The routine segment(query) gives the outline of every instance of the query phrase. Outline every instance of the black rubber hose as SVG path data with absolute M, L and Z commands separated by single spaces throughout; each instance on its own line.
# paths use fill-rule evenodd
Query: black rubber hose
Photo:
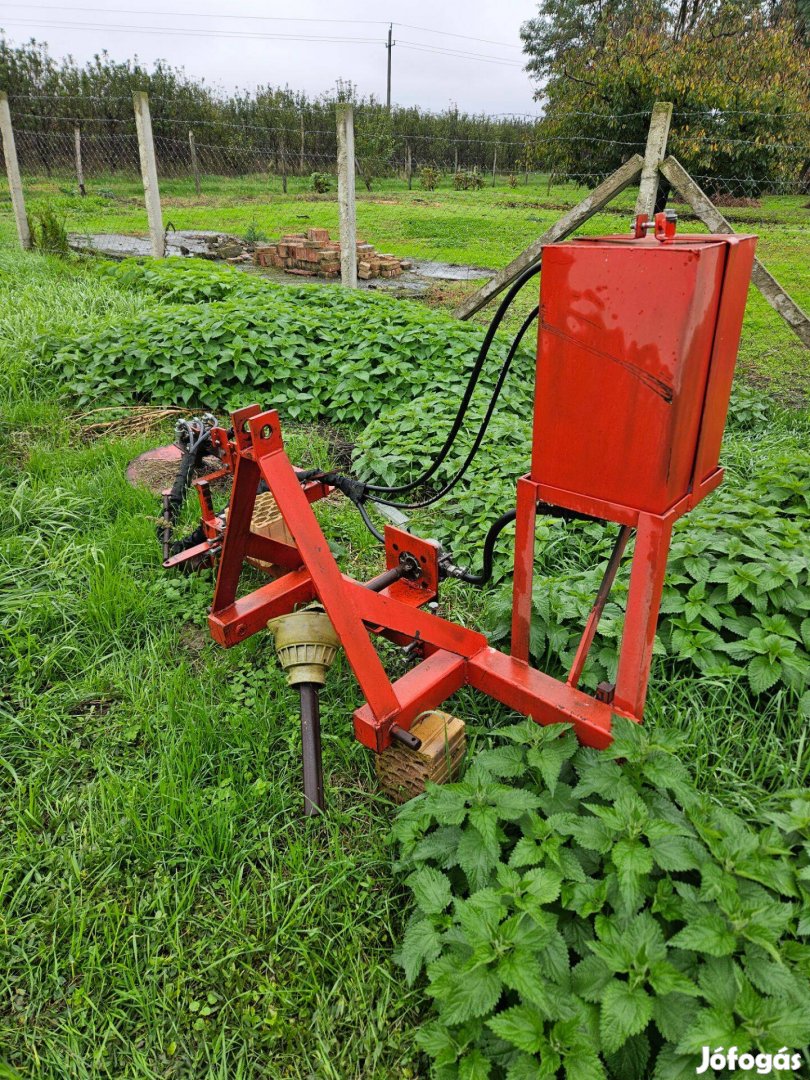
M 170 531 L 174 529 L 183 507 L 187 490 L 190 485 L 192 474 L 198 462 L 205 453 L 205 445 L 209 438 L 210 429 L 203 427 L 199 436 L 188 448 L 183 454 L 170 492 L 163 519 L 157 528 L 159 542 L 164 543 L 167 518 Z M 180 550 L 184 550 L 189 545 L 187 540 L 181 542 Z
M 368 496 L 370 501 L 404 510 L 420 509 L 432 505 L 447 495 L 463 478 L 477 453 L 485 435 L 515 354 L 526 332 L 539 314 L 538 306 L 527 317 L 513 340 L 496 382 L 484 417 L 472 445 L 464 462 L 456 473 L 439 492 L 419 502 L 403 503 L 372 495 Z
M 540 272 L 540 264 L 525 271 L 515 282 L 500 305 L 490 324 L 471 373 L 454 422 L 443 446 L 426 471 L 416 479 L 402 485 L 394 486 L 367 484 L 366 490 L 396 495 L 402 494 L 424 485 L 438 470 L 450 451 L 461 428 L 471 399 L 477 384 L 495 334 L 514 298 L 526 283 Z
M 371 521 L 367 511 L 361 502 L 352 500 L 359 512 L 364 524 L 371 534 L 381 543 L 385 543 L 384 537 L 375 527 Z
M 472 574 L 466 571 L 452 575 L 458 579 L 473 585 L 480 586 L 487 584 L 490 580 L 493 572 L 495 543 L 498 537 L 505 527 L 515 520 L 517 511 L 512 509 L 496 520 L 488 531 L 484 543 L 482 569 L 479 574 Z
M 494 564 L 494 553 L 495 543 L 502 530 L 515 519 L 517 511 L 514 509 L 509 511 L 496 520 L 490 528 L 485 538 L 483 550 L 482 571 L 478 574 L 472 574 L 467 571 L 456 571 L 450 576 L 476 586 L 486 585 L 491 580 Z M 606 520 L 542 502 L 537 503 L 537 514 L 556 518 L 567 522 L 576 521 L 592 522 L 604 525 Z

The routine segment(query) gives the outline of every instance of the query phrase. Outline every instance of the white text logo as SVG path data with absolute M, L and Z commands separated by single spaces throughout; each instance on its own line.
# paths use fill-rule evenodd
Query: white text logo
M 774 1070 L 797 1071 L 802 1065 L 802 1056 L 798 1053 L 789 1053 L 785 1046 L 774 1054 L 764 1053 L 739 1053 L 738 1048 L 734 1046 L 725 1051 L 723 1047 L 718 1047 L 713 1052 L 709 1046 L 702 1047 L 703 1059 L 696 1071 L 696 1075 L 706 1073 L 709 1068 L 717 1072 L 726 1069 L 733 1071 L 737 1070 L 750 1072 L 755 1070 L 758 1075 L 768 1075 Z

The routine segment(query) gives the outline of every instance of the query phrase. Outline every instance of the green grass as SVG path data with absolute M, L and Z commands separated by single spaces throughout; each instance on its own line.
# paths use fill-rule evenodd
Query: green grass
M 376 181 L 372 193 L 358 188 L 357 217 L 359 235 L 383 250 L 410 257 L 489 267 L 498 270 L 586 194 L 587 190 L 570 183 L 550 184 L 545 176 L 535 175 L 511 188 L 504 177 L 478 191 L 455 191 L 446 177 L 436 191 L 423 191 L 415 181 L 412 191 L 396 179 Z M 180 229 L 219 229 L 245 236 L 252 228 L 270 237 L 311 227 L 325 227 L 337 235 L 338 223 L 336 194 L 314 195 L 307 178 L 289 177 L 288 194 L 282 194 L 279 177 L 255 175 L 238 178 L 203 176 L 201 196 L 196 196 L 191 179 L 161 179 L 164 224 Z M 77 196 L 74 177 L 27 177 L 24 184 L 31 216 L 44 206 L 52 206 L 70 231 L 148 234 L 143 195 L 137 176 L 108 175 L 90 180 L 86 199 Z M 805 256 L 810 215 L 807 196 L 765 196 L 758 207 L 731 207 L 723 210 L 738 230 L 757 232 L 759 258 L 806 311 L 810 306 L 810 263 Z M 752 380 L 791 403 L 810 398 L 810 360 L 806 349 L 755 289 L 751 291 L 741 347 L 740 366 Z M 604 212 L 592 218 L 581 231 L 587 234 L 627 231 L 632 215 L 635 191 L 628 189 Z M 432 289 L 430 302 L 451 309 L 478 285 L 441 283 Z M 6 187 L 0 185 L 0 246 L 14 244 L 14 231 Z M 686 215 L 680 230 L 705 232 L 703 225 Z M 522 319 L 522 307 L 517 305 L 511 319 Z M 488 321 L 487 309 L 475 318 Z M 673 204 L 683 217 L 687 208 Z
M 3 691 L 0 697 L 0 1077 L 75 1078 L 405 1078 L 427 1075 L 412 1034 L 429 1007 L 419 989 L 407 990 L 391 958 L 408 914 L 404 888 L 393 871 L 388 837 L 393 808 L 377 791 L 370 757 L 352 738 L 350 717 L 361 696 L 343 658 L 337 660 L 322 699 L 329 815 L 315 822 L 301 819 L 298 711 L 264 634 L 229 652 L 213 646 L 205 629 L 211 577 L 168 578 L 160 568 L 152 496 L 126 485 L 123 468 L 136 453 L 171 436 L 168 428 L 149 438 L 87 439 L 71 401 L 56 396 L 46 376 L 31 377 L 30 355 L 43 337 L 80 332 L 155 310 L 161 301 L 100 278 L 91 266 L 6 252 L 0 258 L 0 589 Z M 685 732 L 701 784 L 717 798 L 755 813 L 765 792 L 807 782 L 806 726 L 785 698 L 774 697 L 763 715 L 752 706 L 742 683 L 695 678 L 669 686 L 654 679 L 646 722 Z M 401 236 L 405 251 L 500 264 L 542 225 L 521 220 L 537 213 L 496 207 L 481 215 L 473 193 L 414 192 L 387 202 L 361 199 L 361 209 L 389 245 Z M 228 207 L 233 189 L 224 185 L 217 205 L 166 208 L 177 227 L 208 224 L 240 231 L 253 219 L 267 232 L 294 224 L 299 210 L 310 224 L 331 224 L 334 203 L 274 198 L 272 205 Z M 368 577 L 381 568 L 377 550 L 350 508 L 331 501 L 318 509 L 348 571 Z M 483 744 L 507 711 L 466 691 L 447 706 L 466 720 L 473 747 Z M 88 228 L 138 228 L 139 209 L 105 203 L 86 207 Z M 325 465 L 329 450 L 315 430 L 285 431 L 292 457 Z M 486 598 L 459 585 L 447 590 L 447 611 L 475 624 Z M 771 322 L 748 347 L 778 349 Z M 761 432 L 738 435 L 734 461 L 744 462 L 746 436 L 754 446 Z M 417 211 L 417 198 L 454 206 L 446 220 L 439 206 Z M 421 521 L 427 533 L 443 535 L 442 517 Z M 790 413 L 773 422 L 792 430 Z

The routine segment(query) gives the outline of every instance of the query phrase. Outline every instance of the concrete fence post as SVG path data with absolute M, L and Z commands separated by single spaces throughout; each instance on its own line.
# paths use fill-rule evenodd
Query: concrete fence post
M 20 247 L 25 250 L 32 247 L 30 229 L 26 212 L 12 124 L 7 93 L 0 91 L 0 130 L 12 205 Z
M 195 186 L 196 195 L 199 196 L 201 192 L 199 169 L 194 132 L 190 129 L 188 133 L 189 144 L 191 163 Z
M 152 252 L 154 258 L 163 258 L 165 253 L 165 236 L 163 228 L 156 160 L 148 96 L 146 92 L 135 91 L 133 95 L 133 100 L 142 176 Z
M 78 188 L 81 197 L 86 197 L 86 192 L 82 160 L 81 133 L 80 125 L 74 125 L 74 132 L 75 156 L 75 162 Z
M 338 182 L 339 227 L 341 250 L 341 281 L 344 286 L 351 288 L 357 288 L 356 231 L 355 175 L 355 164 L 353 110 L 351 105 L 346 103 L 337 103 L 336 108 L 337 140 L 338 148 L 337 162 Z

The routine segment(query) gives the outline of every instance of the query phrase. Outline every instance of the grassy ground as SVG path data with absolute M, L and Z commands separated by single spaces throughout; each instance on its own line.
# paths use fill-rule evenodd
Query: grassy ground
M 534 176 L 512 188 L 504 177 L 478 191 L 455 191 L 446 179 L 436 191 L 410 190 L 396 180 L 377 181 L 372 192 L 358 190 L 357 217 L 359 234 L 382 249 L 409 256 L 499 269 L 555 221 L 563 211 L 587 193 L 573 184 L 550 184 L 544 176 Z M 306 179 L 290 177 L 287 194 L 282 194 L 278 177 L 255 176 L 242 178 L 204 177 L 199 198 L 189 179 L 163 179 L 161 185 L 164 223 L 178 229 L 213 228 L 243 235 L 251 229 L 269 237 L 314 226 L 338 229 L 336 195 L 313 195 Z M 32 218 L 43 206 L 53 207 L 69 231 L 147 234 L 143 195 L 137 177 L 105 176 L 89 181 L 87 198 L 78 198 L 73 177 L 26 178 L 25 189 Z M 739 231 L 757 232 L 759 258 L 805 309 L 810 308 L 810 262 L 806 257 L 810 220 L 807 196 L 765 196 L 758 207 L 734 207 L 723 210 Z M 751 290 L 739 362 L 751 380 L 793 403 L 810 398 L 810 362 L 807 351 L 756 290 Z M 629 189 L 605 212 L 594 217 L 581 231 L 592 234 L 627 230 L 635 196 Z M 453 309 L 476 285 L 443 283 L 432 290 L 430 302 Z M 13 227 L 6 193 L 0 187 L 0 244 L 12 242 Z M 687 216 L 682 228 L 704 233 L 703 225 Z M 486 310 L 477 317 L 484 322 L 490 317 Z M 512 319 L 523 318 L 519 305 Z
M 123 467 L 137 452 L 168 437 L 90 438 L 72 407 L 30 359 L 41 338 L 135 316 L 158 302 L 103 282 L 80 265 L 4 252 L 0 257 L 0 500 L 0 565 L 4 675 L 0 725 L 0 1077 L 94 1078 L 407 1078 L 426 1074 L 412 1036 L 426 1005 L 418 991 L 408 992 L 390 957 L 404 921 L 404 890 L 392 871 L 387 837 L 393 809 L 377 791 L 368 754 L 351 738 L 350 715 L 360 698 L 343 660 L 334 668 L 322 702 L 330 815 L 314 823 L 301 821 L 297 709 L 263 635 L 228 653 L 212 646 L 204 626 L 211 585 L 207 575 L 183 580 L 162 575 L 154 532 L 155 500 L 124 482 Z M 808 759 L 801 722 L 778 696 L 763 717 L 732 681 L 699 679 L 652 689 L 647 722 L 680 727 L 688 734 L 701 783 L 718 796 L 752 809 L 767 789 L 807 782 Z M 397 251 L 499 266 L 558 212 L 527 205 L 547 198 L 545 189 L 470 193 L 384 193 L 360 201 L 360 218 L 371 239 Z M 207 195 L 200 206 L 165 184 L 165 216 L 176 225 L 244 230 L 253 222 L 270 233 L 299 224 L 334 224 L 334 202 L 290 197 L 232 206 L 232 190 Z M 334 503 L 320 508 L 348 570 L 367 575 L 379 569 L 378 556 L 351 511 Z M 752 361 L 769 377 L 799 362 L 772 320 L 754 306 L 747 323 Z M 142 229 L 142 212 L 124 199 L 65 203 L 87 229 Z M 794 265 L 800 213 L 774 207 L 773 250 L 782 252 L 787 283 L 807 290 L 806 272 Z M 473 743 L 503 717 L 499 708 L 464 692 L 449 707 L 468 721 Z M 286 431 L 293 457 L 323 465 L 329 453 L 315 431 Z M 457 587 L 449 610 L 474 622 L 481 599 Z M 786 437 L 796 438 L 792 415 L 779 414 Z M 611 216 L 601 227 L 624 228 L 626 220 Z

